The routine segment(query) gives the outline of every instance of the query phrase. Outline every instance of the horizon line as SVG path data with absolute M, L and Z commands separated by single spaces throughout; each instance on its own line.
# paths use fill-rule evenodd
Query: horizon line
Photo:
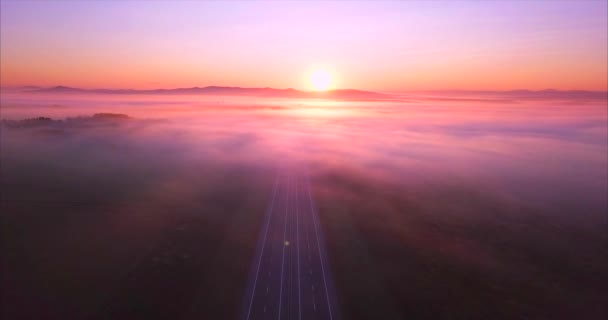
M 10 85 L 4 86 L 0 85 L 0 89 L 16 89 L 29 88 L 48 89 L 59 88 L 85 90 L 91 91 L 98 90 L 150 91 L 163 90 L 218 88 L 258 89 L 292 90 L 309 93 L 319 93 L 346 90 L 352 90 L 369 92 L 374 93 L 388 93 L 411 92 L 502 92 L 515 92 L 519 91 L 536 92 L 597 92 L 608 93 L 608 88 L 602 89 L 576 89 L 572 88 L 566 89 L 557 89 L 549 87 L 542 89 L 514 88 L 512 89 L 474 89 L 452 88 L 430 89 L 412 89 L 390 90 L 373 90 L 353 88 L 334 88 L 326 90 L 305 90 L 292 87 L 285 88 L 281 88 L 265 86 L 254 86 L 250 87 L 244 86 L 222 85 L 190 86 L 168 87 L 142 88 L 139 89 L 131 87 L 84 87 L 65 85 L 61 84 L 48 86 L 28 84 L 26 85 Z

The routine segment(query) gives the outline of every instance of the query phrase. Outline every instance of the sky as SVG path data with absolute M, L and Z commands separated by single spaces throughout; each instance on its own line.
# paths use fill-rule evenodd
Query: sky
M 90 88 L 131 88 L 140 89 L 186 87 L 214 85 L 311 89 L 310 74 L 323 69 L 333 76 L 332 88 L 351 88 L 380 91 L 431 90 L 459 89 L 466 90 L 556 89 L 608 90 L 608 1 L 525 1 L 413 2 L 333 2 L 133 1 L 19 1 L 1 0 L 0 33 L 0 80 L 2 86 L 38 85 L 45 86 L 63 85 Z

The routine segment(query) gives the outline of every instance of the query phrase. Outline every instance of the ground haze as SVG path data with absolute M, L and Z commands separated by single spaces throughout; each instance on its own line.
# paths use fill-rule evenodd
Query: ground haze
M 606 100 L 599 96 L 491 94 L 403 93 L 398 99 L 367 101 L 238 97 L 2 93 L 1 173 L 4 277 L 2 294 L 6 319 L 96 319 L 144 317 L 148 319 L 238 318 L 256 245 L 280 162 L 287 160 L 307 167 L 336 288 L 337 302 L 345 319 L 502 319 L 603 319 L 607 315 L 604 301 L 608 292 L 607 217 L 607 149 Z

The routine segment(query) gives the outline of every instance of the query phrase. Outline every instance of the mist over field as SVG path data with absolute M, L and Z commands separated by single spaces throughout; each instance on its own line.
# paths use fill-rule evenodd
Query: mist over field
M 3 93 L 1 97 L 0 175 L 4 272 L 2 295 L 7 319 L 132 319 L 134 315 L 160 319 L 237 318 L 257 237 L 280 163 L 305 164 L 309 172 L 344 319 L 577 319 L 605 319 L 608 271 L 608 133 L 606 99 L 599 95 L 497 95 L 445 93 L 404 94 L 389 100 L 351 101 L 246 97 Z

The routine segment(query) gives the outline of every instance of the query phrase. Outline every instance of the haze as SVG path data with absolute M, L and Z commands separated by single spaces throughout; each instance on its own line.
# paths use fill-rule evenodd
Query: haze
M 607 319 L 608 285 L 608 130 L 607 9 L 605 1 L 333 2 L 74 1 L 1 1 L 0 45 L 0 212 L 2 240 L 1 319 L 305 319 L 309 320 L 420 319 Z

